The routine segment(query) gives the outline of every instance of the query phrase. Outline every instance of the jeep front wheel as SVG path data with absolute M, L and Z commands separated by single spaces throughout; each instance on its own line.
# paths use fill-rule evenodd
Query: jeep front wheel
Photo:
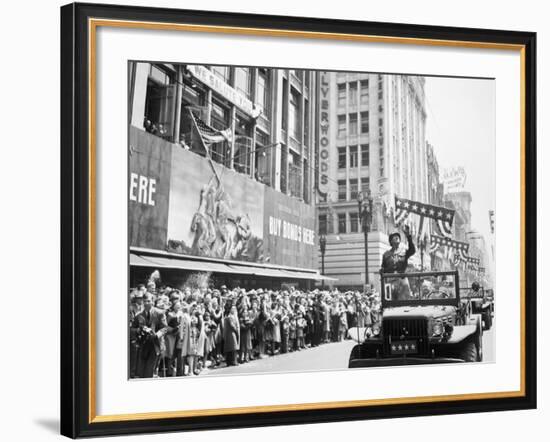
M 478 351 L 474 342 L 470 341 L 464 344 L 461 348 L 458 355 L 459 359 L 465 360 L 463 361 L 465 362 L 476 362 L 478 359 Z

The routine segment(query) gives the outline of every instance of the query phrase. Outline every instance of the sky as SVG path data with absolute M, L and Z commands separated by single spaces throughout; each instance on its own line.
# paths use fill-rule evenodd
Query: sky
M 487 79 L 473 79 L 426 77 L 426 100 L 427 120 L 426 127 L 427 141 L 433 145 L 439 165 L 441 175 L 445 169 L 460 166 L 464 167 L 467 176 L 464 190 L 470 191 L 472 196 L 471 210 L 472 218 L 472 228 L 480 232 L 485 238 L 488 245 L 492 243 L 489 222 L 488 210 L 495 209 L 495 80 Z

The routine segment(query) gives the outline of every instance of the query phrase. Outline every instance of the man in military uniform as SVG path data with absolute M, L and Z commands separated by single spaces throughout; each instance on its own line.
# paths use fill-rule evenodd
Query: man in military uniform
M 416 249 L 411 236 L 409 226 L 403 225 L 403 232 L 407 238 L 408 245 L 406 250 L 400 249 L 401 239 L 399 232 L 390 233 L 389 240 L 391 246 L 390 250 L 386 251 L 383 256 L 382 263 L 382 273 L 405 273 L 408 265 L 408 260 L 416 251 Z M 393 293 L 392 297 L 396 300 L 400 300 L 407 299 L 410 295 L 410 288 L 408 278 L 404 277 L 394 281 Z

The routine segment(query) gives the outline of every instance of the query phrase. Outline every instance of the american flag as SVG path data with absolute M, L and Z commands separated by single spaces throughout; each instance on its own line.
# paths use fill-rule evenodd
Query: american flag
M 430 240 L 432 244 L 436 244 L 439 246 L 443 246 L 447 247 L 456 251 L 455 255 L 459 256 L 460 260 L 466 262 L 468 257 L 467 254 L 469 250 L 469 244 L 465 242 L 458 241 L 444 237 L 432 234 Z
M 205 147 L 211 144 L 226 141 L 231 142 L 232 138 L 232 131 L 230 127 L 222 131 L 216 129 L 208 125 L 201 119 L 195 115 L 189 110 L 192 120 L 197 131 Z
M 422 237 L 424 233 L 425 223 L 425 218 L 429 218 L 435 220 L 438 226 L 441 235 L 450 238 L 452 235 L 452 225 L 454 218 L 455 210 L 411 200 L 406 199 L 395 196 L 395 221 L 396 225 L 401 225 L 408 217 L 412 213 L 420 216 L 419 227 L 419 237 Z

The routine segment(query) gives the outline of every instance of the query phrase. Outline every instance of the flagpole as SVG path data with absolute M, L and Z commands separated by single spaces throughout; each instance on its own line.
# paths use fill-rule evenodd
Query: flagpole
M 206 156 L 209 161 L 211 167 L 216 178 L 218 182 L 218 184 L 221 184 L 221 180 L 216 170 L 208 148 L 207 147 L 205 142 L 199 129 L 196 121 L 191 109 L 188 109 L 196 131 L 198 134 L 206 154 Z

